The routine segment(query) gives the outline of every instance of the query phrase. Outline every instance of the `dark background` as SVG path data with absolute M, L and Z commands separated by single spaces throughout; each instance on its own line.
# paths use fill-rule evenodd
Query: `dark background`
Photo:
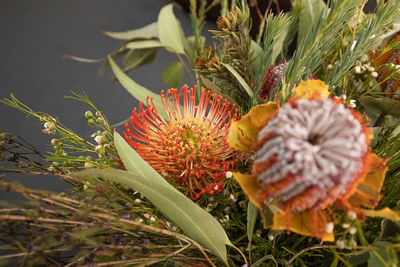
M 112 31 L 123 31 L 142 27 L 157 20 L 159 10 L 173 0 L 71 0 L 1 0 L 0 5 L 0 98 L 8 97 L 11 92 L 21 101 L 36 111 L 42 111 L 60 119 L 63 124 L 89 139 L 93 130 L 88 125 L 83 113 L 90 108 L 84 104 L 73 100 L 64 99 L 65 95 L 70 95 L 70 91 L 87 93 L 95 105 L 106 114 L 111 124 L 119 122 L 129 117 L 132 108 L 139 103 L 117 83 L 113 82 L 111 70 L 106 71 L 104 75 L 99 76 L 100 64 L 87 64 L 61 58 L 65 55 L 71 55 L 90 58 L 102 57 L 111 52 L 120 42 L 101 34 L 101 30 Z M 51 136 L 42 133 L 43 125 L 37 119 L 27 117 L 18 111 L 0 104 L 0 132 L 9 132 L 21 136 L 41 151 L 52 150 L 50 144 Z M 169 63 L 176 60 L 174 55 L 160 49 L 154 62 L 131 72 L 130 76 L 138 83 L 154 91 L 158 92 L 169 87 L 161 81 L 161 72 Z M 61 191 L 71 187 L 56 177 L 9 175 L 4 179 L 17 180 L 32 188 Z M 189 16 L 183 9 L 175 8 L 175 14 L 181 22 L 187 35 L 192 35 Z M 216 19 L 216 13 L 203 31 L 209 41 L 211 35 L 206 31 L 214 26 L 212 20 Z M 0 199 L 13 199 L 15 195 L 7 195 L 0 191 Z M 267 1 L 260 0 L 261 5 Z M 281 7 L 288 6 L 282 2 Z M 122 128 L 116 129 L 121 132 Z
M 117 83 L 113 82 L 111 70 L 106 71 L 104 75 L 99 75 L 100 64 L 89 64 L 63 59 L 64 54 L 90 58 L 102 57 L 111 52 L 120 42 L 101 34 L 101 30 L 114 31 L 123 31 L 142 27 L 157 20 L 158 13 L 161 8 L 172 1 L 162 0 L 84 0 L 64 0 L 60 1 L 48 0 L 1 0 L 0 8 L 0 98 L 8 97 L 12 91 L 18 99 L 36 111 L 42 111 L 59 118 L 63 124 L 89 139 L 94 130 L 88 125 L 83 113 L 90 108 L 86 104 L 63 98 L 71 92 L 86 92 L 97 107 L 105 113 L 111 125 L 129 118 L 132 108 L 139 103 Z M 27 116 L 0 103 L 0 132 L 8 132 L 21 136 L 41 151 L 52 150 L 50 144 L 51 136 L 42 133 L 43 125 L 35 118 Z M 168 87 L 161 81 L 161 72 L 170 62 L 177 60 L 174 55 L 160 49 L 154 62 L 131 72 L 130 76 L 137 82 L 145 87 L 158 92 Z M 29 187 L 58 191 L 71 187 L 55 177 L 7 175 L 6 180 L 16 179 Z M 181 21 L 187 35 L 191 35 L 189 15 L 182 10 L 175 8 L 175 14 Z M 10 195 L 3 195 L 2 198 L 10 199 Z M 122 131 L 121 127 L 117 130 Z

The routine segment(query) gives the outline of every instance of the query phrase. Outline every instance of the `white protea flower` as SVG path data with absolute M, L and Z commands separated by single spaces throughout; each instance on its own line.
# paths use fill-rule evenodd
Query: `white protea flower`
M 354 182 L 363 167 L 363 159 L 368 151 L 368 141 L 361 123 L 353 114 L 351 110 L 338 101 L 328 99 L 300 99 L 286 104 L 281 107 L 275 118 L 271 119 L 258 135 L 258 141 L 262 143 L 253 156 L 254 162 L 253 173 L 257 175 L 259 185 L 263 187 L 277 183 L 282 183 L 278 190 L 271 190 L 270 197 L 285 201 L 294 200 L 300 197 L 302 201 L 294 201 L 291 207 L 293 211 L 300 211 L 311 208 L 324 208 L 340 195 L 345 193 L 348 185 Z M 309 196 L 305 198 L 301 196 L 305 194 Z

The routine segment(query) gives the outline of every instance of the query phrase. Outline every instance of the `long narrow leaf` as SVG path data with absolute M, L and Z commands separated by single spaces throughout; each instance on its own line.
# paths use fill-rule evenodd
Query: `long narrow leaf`
M 139 38 L 146 39 L 157 38 L 158 36 L 158 26 L 157 22 L 155 22 L 148 25 L 138 29 L 122 32 L 107 32 L 109 31 L 102 32 L 106 35 L 112 38 L 122 40 L 129 40 Z
M 143 176 L 128 171 L 124 171 L 113 169 L 89 169 L 80 172 L 74 173 L 73 176 L 79 178 L 89 177 L 94 178 L 99 178 L 125 185 L 141 193 L 147 198 L 167 217 L 175 223 L 190 237 L 211 251 L 221 259 L 227 265 L 226 245 L 232 245 L 224 230 L 217 220 L 208 213 L 178 191 L 174 190 Z
M 126 169 L 131 172 L 139 174 L 150 179 L 154 182 L 165 185 L 167 187 L 174 188 L 170 184 L 153 169 L 147 162 L 143 160 L 135 150 L 131 148 L 127 142 L 116 132 L 114 132 L 114 142 L 116 146 L 118 153 L 123 162 Z
M 169 50 L 173 52 L 184 54 L 185 52 L 186 41 L 183 30 L 179 22 L 175 16 L 173 12 L 173 4 L 169 4 L 161 9 L 158 17 L 158 21 L 159 37 L 161 43 Z
M 232 66 L 228 64 L 222 63 L 222 64 L 227 70 L 233 74 L 238 81 L 248 94 L 251 98 L 253 95 L 253 93 L 250 87 L 246 82 L 240 75 Z
M 247 215 L 247 232 L 249 243 L 251 243 L 254 231 L 255 225 L 258 215 L 258 208 L 251 203 L 251 201 L 250 200 L 248 204 Z
M 156 48 L 164 46 L 157 40 L 141 40 L 139 41 L 131 41 L 124 45 L 124 48 L 131 49 L 137 49 L 152 48 Z

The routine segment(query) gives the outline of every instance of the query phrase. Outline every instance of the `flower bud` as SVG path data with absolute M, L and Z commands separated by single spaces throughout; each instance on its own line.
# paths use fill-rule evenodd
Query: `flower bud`
M 91 119 L 89 118 L 93 117 L 93 113 L 90 111 L 86 111 L 85 113 L 85 117 L 88 119 Z

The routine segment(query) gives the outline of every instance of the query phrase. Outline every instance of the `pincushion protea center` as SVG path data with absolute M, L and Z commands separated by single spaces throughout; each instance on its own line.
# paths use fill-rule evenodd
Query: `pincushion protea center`
M 161 91 L 161 97 L 168 119 L 162 117 L 151 101 L 147 101 L 147 109 L 141 103 L 138 110 L 134 108 L 131 119 L 125 125 L 126 132 L 123 133 L 126 140 L 138 153 L 146 161 L 167 180 L 181 186 L 189 188 L 191 196 L 195 200 L 203 193 L 212 195 L 217 194 L 222 190 L 224 180 L 227 172 L 233 169 L 234 161 L 234 150 L 227 145 L 226 139 L 232 119 L 237 117 L 237 111 L 234 106 L 220 96 L 213 94 L 202 88 L 199 101 L 196 106 L 196 87 L 190 89 L 185 85 L 180 90 L 170 89 L 165 93 Z M 183 106 L 179 105 L 183 95 Z

